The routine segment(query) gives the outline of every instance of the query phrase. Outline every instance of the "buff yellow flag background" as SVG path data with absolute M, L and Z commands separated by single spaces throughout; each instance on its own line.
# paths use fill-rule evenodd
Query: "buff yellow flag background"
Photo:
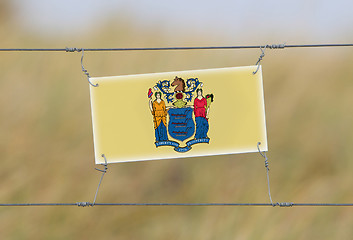
M 105 163 L 102 154 L 106 156 L 108 163 L 190 157 L 212 155 L 244 153 L 257 151 L 257 143 L 261 141 L 261 150 L 267 151 L 267 144 L 264 103 L 262 75 L 261 67 L 255 75 L 256 65 L 246 67 L 240 67 L 185 71 L 132 75 L 109 77 L 90 78 L 94 84 L 99 83 L 98 87 L 90 86 L 91 105 L 94 141 L 95 158 L 96 164 Z M 149 104 L 148 89 L 152 89 L 152 100 L 156 100 L 155 93 L 157 88 L 154 88 L 159 81 L 170 80 L 171 84 L 176 76 L 183 79 L 197 78 L 202 84 L 196 88 L 202 88 L 204 97 L 211 92 L 215 97 L 209 108 L 208 118 L 209 129 L 207 133 L 208 143 L 193 141 L 195 135 L 194 131 L 189 138 L 182 141 L 174 138 L 168 133 L 168 139 L 174 146 L 156 146 L 156 141 L 153 117 Z M 193 106 L 197 94 L 194 90 L 191 102 L 187 102 L 188 107 Z M 167 102 L 166 95 L 162 93 L 162 99 L 167 107 L 173 106 L 171 102 Z M 170 86 L 173 102 L 177 100 L 174 93 L 174 86 Z M 167 123 L 167 131 L 169 131 L 170 114 L 166 115 Z M 192 118 L 189 122 L 195 123 L 195 115 L 192 109 Z M 188 141 L 195 144 L 190 147 L 186 146 Z M 179 150 L 184 152 L 179 152 L 174 149 L 179 145 Z M 167 109 L 167 111 L 183 111 L 179 110 Z M 187 94 L 183 93 L 183 102 Z M 185 92 L 191 89 L 186 86 Z

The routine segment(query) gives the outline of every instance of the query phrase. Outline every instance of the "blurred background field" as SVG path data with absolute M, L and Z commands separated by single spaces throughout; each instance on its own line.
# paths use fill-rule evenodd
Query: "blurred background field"
M 347 12 L 353 5 L 347 1 L 339 1 L 333 8 L 327 0 L 305 5 L 301 0 L 288 11 L 286 3 L 281 7 L 269 8 L 256 2 L 213 8 L 209 3 L 198 2 L 209 7 L 197 11 L 197 1 L 189 6 L 189 10 L 166 13 L 172 19 L 179 19 L 185 25 L 155 16 L 152 2 L 144 21 L 141 1 L 111 5 L 111 1 L 103 1 L 109 14 L 87 16 L 87 6 L 94 7 L 93 1 L 84 2 L 52 1 L 51 5 L 42 1 L 0 1 L 0 48 L 129 47 L 203 46 L 268 44 L 285 42 L 289 44 L 342 42 L 351 44 L 353 18 Z M 92 201 L 101 174 L 95 171 L 88 84 L 81 70 L 79 53 L 32 53 L 0 52 L 0 77 L 0 149 L 2 162 L 0 172 L 0 203 Z M 300 49 L 268 50 L 263 61 L 263 72 L 269 151 L 272 196 L 275 202 L 319 202 L 340 203 L 353 202 L 352 150 L 353 140 L 353 67 L 353 48 L 323 48 L 319 49 Z M 299 207 L 292 208 L 248 207 L 97 207 L 89 208 L 67 207 L 0 207 L 0 239 L 351 239 L 353 232 L 353 216 L 351 208 Z M 263 159 L 258 153 L 227 156 L 115 164 L 111 165 L 103 181 L 97 202 L 268 202 L 267 185 Z M 85 52 L 85 67 L 92 76 L 103 76 L 252 65 L 257 61 L 261 50 L 220 50 L 215 51 L 129 52 Z M 216 18 L 223 14 L 214 12 L 224 9 L 224 15 L 239 14 L 247 21 L 231 24 L 232 17 L 220 19 L 228 23 L 219 27 Z M 166 3 L 159 2 L 161 9 L 174 9 Z M 192 16 L 195 11 L 198 18 L 205 17 L 197 22 Z M 189 16 L 190 27 L 184 23 Z M 175 9 L 183 9 L 181 2 Z

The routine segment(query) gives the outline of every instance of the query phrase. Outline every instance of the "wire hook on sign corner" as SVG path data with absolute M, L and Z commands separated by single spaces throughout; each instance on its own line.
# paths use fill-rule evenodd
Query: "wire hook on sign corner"
M 254 76 L 258 71 L 260 67 L 261 63 L 262 60 L 265 55 L 265 51 L 268 45 L 265 45 L 263 49 L 262 46 L 260 46 L 261 54 L 258 60 L 255 65 L 257 65 L 257 68 L 253 73 Z
M 102 170 L 103 169 L 94 168 L 98 171 L 102 172 L 102 175 L 96 191 L 96 192 L 93 203 L 90 205 L 92 206 L 96 205 L 95 204 L 99 189 L 102 182 L 104 176 L 107 171 L 108 167 L 107 167 L 108 165 L 107 160 L 105 156 L 105 154 L 102 154 L 103 159 L 104 157 L 105 163 L 102 165 L 104 165 L 104 169 Z
M 269 172 L 270 168 L 269 170 L 269 164 L 267 156 L 265 152 L 260 150 L 261 141 L 257 143 L 257 148 L 260 154 L 265 160 L 265 165 L 267 177 L 268 193 L 270 201 L 272 205 L 272 206 L 276 206 L 276 204 L 274 204 L 272 200 L 270 186 Z
M 84 68 L 83 63 L 84 54 L 84 50 L 83 48 L 79 50 L 82 52 L 81 61 L 81 68 L 83 72 L 87 77 L 87 79 L 90 85 L 94 87 L 98 87 L 99 86 L 97 82 L 97 84 L 93 84 L 90 80 L 90 76 L 87 70 Z

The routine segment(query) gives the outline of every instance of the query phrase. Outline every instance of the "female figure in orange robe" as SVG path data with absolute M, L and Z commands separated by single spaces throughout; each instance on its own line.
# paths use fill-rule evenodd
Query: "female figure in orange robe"
M 154 122 L 155 134 L 156 142 L 164 141 L 168 141 L 167 129 L 166 127 L 167 125 L 166 120 L 167 112 L 166 108 L 165 103 L 161 98 L 161 92 L 156 92 L 155 95 L 156 99 L 152 103 L 152 98 L 150 98 L 149 102 L 149 106 L 152 114 L 153 116 Z

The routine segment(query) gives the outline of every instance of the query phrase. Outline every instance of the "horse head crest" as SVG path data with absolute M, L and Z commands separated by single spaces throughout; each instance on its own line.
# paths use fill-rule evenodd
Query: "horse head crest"
M 176 86 L 174 90 L 174 92 L 185 92 L 185 81 L 183 79 L 176 76 L 174 80 L 171 85 L 172 86 Z

